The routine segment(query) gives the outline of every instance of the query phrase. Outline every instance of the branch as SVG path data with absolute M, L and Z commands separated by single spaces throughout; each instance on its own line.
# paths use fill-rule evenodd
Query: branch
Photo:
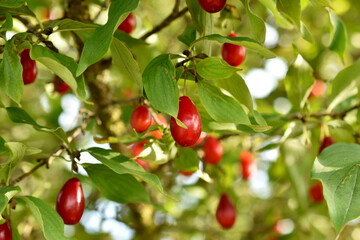
M 172 13 L 157 26 L 155 27 L 149 32 L 143 35 L 140 39 L 145 41 L 147 38 L 156 33 L 160 31 L 164 28 L 171 24 L 173 21 L 182 16 L 188 11 L 188 8 L 186 7 L 179 11 L 179 7 L 180 1 L 178 0 L 176 0 L 176 2 Z
M 360 108 L 360 103 L 358 103 L 350 108 L 342 111 L 337 112 L 323 113 L 312 113 L 308 115 L 304 115 L 300 113 L 286 115 L 285 118 L 298 119 L 304 121 L 305 121 L 307 117 L 314 118 L 320 118 L 328 116 L 334 118 L 338 118 L 343 119 L 347 114 L 348 113 L 356 109 Z

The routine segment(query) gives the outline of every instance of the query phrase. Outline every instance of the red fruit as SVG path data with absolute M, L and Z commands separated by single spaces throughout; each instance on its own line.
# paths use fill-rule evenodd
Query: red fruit
M 227 229 L 231 228 L 234 224 L 236 219 L 236 210 L 233 204 L 227 194 L 223 193 L 220 200 L 219 204 L 216 211 L 216 216 L 217 220 L 222 227 L 226 229 Z
M 335 143 L 335 140 L 330 136 L 325 137 L 322 141 L 322 143 L 319 149 L 318 155 L 319 154 L 327 147 Z
M 146 134 L 147 136 L 151 136 L 158 140 L 162 138 L 163 137 L 163 133 L 159 130 L 156 130 Z M 159 123 L 159 125 L 163 126 L 165 129 L 168 125 L 167 120 L 162 116 L 161 115 L 157 115 L 157 119 Z M 152 124 L 150 125 L 154 125 L 157 123 L 153 120 L 152 119 Z
M 12 237 L 12 230 L 10 224 L 10 223 L 6 218 L 6 222 L 0 225 L 0 240 L 10 240 L 14 239 Z
M 222 49 L 222 57 L 229 65 L 234 66 L 238 66 L 244 61 L 246 52 L 245 47 L 229 43 L 224 43 Z M 232 33 L 227 36 L 231 37 L 237 37 L 238 35 L 234 33 Z
M 309 193 L 310 197 L 312 201 L 318 203 L 323 201 L 324 199 L 323 192 L 323 188 L 321 182 L 318 182 L 310 188 Z
M 137 131 L 135 132 L 141 133 L 147 130 L 151 124 L 152 120 L 152 118 L 151 114 L 149 110 L 146 106 L 140 105 L 134 110 L 131 116 L 131 126 Z
M 207 135 L 205 132 L 201 132 L 199 139 L 196 141 L 196 143 L 188 147 L 192 147 L 192 148 L 197 146 L 202 143 L 202 142 L 205 138 Z
M 56 210 L 62 218 L 65 224 L 71 225 L 75 224 L 79 222 L 83 214 L 85 206 L 85 201 L 83 192 L 79 178 L 70 178 L 64 185 L 58 194 L 56 206 Z
M 326 85 L 323 81 L 316 79 L 316 80 L 311 89 L 311 91 L 309 97 L 314 97 L 314 98 L 322 96 L 326 91 Z
M 26 49 L 20 53 L 21 63 L 23 70 L 22 77 L 23 75 L 23 81 L 25 85 L 33 83 L 35 81 L 37 74 L 37 68 L 35 60 L 32 60 L 29 55 L 30 51 L 29 49 Z
M 202 125 L 200 115 L 196 107 L 190 98 L 186 96 L 181 96 L 179 104 L 179 110 L 177 118 L 183 123 L 184 123 L 187 129 L 179 126 L 176 122 L 175 118 L 171 117 L 170 123 L 170 127 L 171 133 L 175 141 L 180 145 L 184 147 L 190 146 L 196 143 L 200 136 L 202 128 Z
M 218 141 L 215 137 L 211 136 L 209 136 L 206 140 L 204 146 L 203 145 L 204 155 L 204 159 L 206 163 L 213 164 L 213 165 L 217 164 L 221 161 L 223 153 L 223 147 L 220 141 Z
M 224 7 L 226 3 L 226 0 L 199 0 L 199 3 L 202 8 L 206 11 L 210 13 L 213 13 L 221 11 Z
M 136 25 L 136 21 L 134 16 L 132 12 L 131 12 L 125 20 L 119 25 L 118 30 L 120 30 L 128 34 L 130 34 L 132 32 Z
M 179 173 L 185 176 L 191 176 L 194 172 L 185 171 L 179 170 Z
M 132 154 L 133 157 L 137 156 L 142 152 L 144 145 L 149 141 L 142 141 L 140 142 L 134 143 L 128 146 L 129 149 L 131 150 Z M 150 168 L 150 163 L 143 160 L 136 158 L 135 161 L 146 170 Z
M 65 94 L 67 92 L 71 89 L 69 85 L 57 76 L 56 75 L 54 82 L 54 90 L 59 93 L 61 94 Z
M 256 174 L 257 170 L 257 166 L 251 153 L 247 151 L 243 151 L 240 155 L 240 159 L 242 167 L 242 172 L 243 178 L 247 180 L 248 179 Z

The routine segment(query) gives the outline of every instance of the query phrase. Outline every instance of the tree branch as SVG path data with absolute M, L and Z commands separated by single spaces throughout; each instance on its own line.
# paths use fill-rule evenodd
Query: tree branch
M 188 11 L 188 9 L 187 7 L 183 8 L 180 12 L 179 9 L 180 1 L 178 0 L 176 0 L 174 8 L 171 14 L 158 25 L 155 27 L 150 31 L 142 36 L 140 39 L 145 41 L 147 38 L 156 33 L 160 31 L 164 28 L 171 24 L 173 21 L 182 16 Z

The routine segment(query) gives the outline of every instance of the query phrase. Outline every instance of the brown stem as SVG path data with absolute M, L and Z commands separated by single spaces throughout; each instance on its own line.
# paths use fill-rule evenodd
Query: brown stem
M 358 103 L 350 108 L 339 112 L 321 113 L 312 113 L 308 115 L 304 115 L 300 113 L 286 115 L 285 118 L 298 119 L 303 121 L 307 121 L 306 120 L 307 117 L 314 118 L 320 118 L 328 116 L 334 118 L 338 118 L 342 119 L 351 111 L 360 108 L 360 103 Z
M 155 27 L 150 31 L 145 34 L 139 39 L 144 40 L 145 40 L 152 35 L 160 31 L 164 28 L 171 24 L 173 21 L 182 16 L 188 11 L 188 8 L 186 7 L 179 11 L 179 7 L 180 1 L 178 0 L 176 0 L 176 2 L 173 10 L 171 14 L 158 25 Z

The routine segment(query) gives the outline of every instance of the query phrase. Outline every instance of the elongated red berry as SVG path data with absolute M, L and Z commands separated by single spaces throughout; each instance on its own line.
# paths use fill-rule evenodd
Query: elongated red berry
M 134 110 L 131 116 L 131 126 L 137 131 L 135 132 L 141 133 L 147 130 L 150 126 L 152 122 L 152 118 L 150 110 L 145 106 L 144 105 L 140 105 Z
M 22 77 L 23 75 L 23 81 L 25 85 L 33 83 L 35 81 L 37 74 L 37 70 L 36 61 L 31 59 L 30 56 L 30 50 L 28 49 L 26 49 L 20 53 L 21 63 L 23 70 Z
M 244 61 L 246 53 L 245 47 L 242 46 L 229 43 L 224 43 L 222 49 L 222 58 L 230 65 L 234 66 L 238 66 Z M 234 33 L 232 33 L 227 36 L 231 37 L 237 37 L 238 35 Z
M 311 97 L 316 98 L 322 96 L 326 91 L 326 85 L 324 81 L 318 79 L 317 78 L 315 82 L 312 86 L 311 91 L 309 97 L 310 99 Z
M 214 164 L 213 165 L 217 164 L 221 161 L 223 154 L 223 147 L 220 141 L 214 137 L 213 136 L 209 136 L 206 140 L 203 147 L 204 153 L 204 161 L 210 164 Z
M 218 222 L 223 228 L 227 229 L 231 228 L 234 224 L 236 220 L 236 210 L 228 195 L 225 193 L 223 193 L 220 199 L 220 201 L 216 211 L 216 217 Z
M 257 171 L 257 166 L 254 160 L 254 158 L 252 154 L 248 151 L 245 151 L 241 152 L 239 159 L 241 163 L 241 169 L 243 178 L 246 180 L 255 175 Z
M 136 25 L 136 21 L 134 16 L 132 12 L 131 12 L 125 20 L 119 25 L 118 30 L 120 30 L 128 34 L 130 34 L 134 29 Z
M 172 117 L 170 121 L 170 127 L 171 133 L 175 141 L 180 145 L 184 147 L 190 146 L 196 143 L 200 136 L 202 128 L 202 125 L 200 115 L 195 105 L 190 98 L 186 96 L 182 96 L 179 100 L 180 100 L 179 105 L 179 110 L 177 118 L 183 123 L 184 123 L 187 129 L 182 127 L 177 124 L 175 118 Z
M 80 180 L 77 178 L 70 178 L 64 185 L 60 191 L 58 195 L 56 206 L 56 210 L 62 218 L 65 224 L 71 225 L 75 224 L 79 222 L 83 214 L 85 206 L 85 201 L 83 192 Z
M 330 136 L 325 137 L 322 141 L 322 143 L 319 149 L 319 150 L 318 154 L 322 154 L 320 153 L 327 147 L 335 143 L 335 140 Z
M 5 219 L 6 221 L 6 222 L 0 225 L 0 240 L 11 240 L 13 239 L 12 235 L 12 231 L 11 226 L 9 220 Z
M 321 182 L 318 182 L 310 188 L 309 193 L 310 197 L 312 201 L 318 203 L 323 201 L 324 199 L 323 192 L 323 188 Z
M 226 3 L 226 0 L 199 0 L 199 3 L 202 8 L 206 11 L 210 13 L 215 13 L 221 11 L 224 7 Z
M 192 148 L 197 146 L 202 143 L 205 138 L 206 138 L 207 134 L 205 132 L 201 132 L 199 139 L 193 144 L 194 145 L 188 146 Z
M 60 94 L 64 94 L 68 92 L 71 89 L 69 85 L 57 76 L 56 75 L 54 82 L 54 90 Z

